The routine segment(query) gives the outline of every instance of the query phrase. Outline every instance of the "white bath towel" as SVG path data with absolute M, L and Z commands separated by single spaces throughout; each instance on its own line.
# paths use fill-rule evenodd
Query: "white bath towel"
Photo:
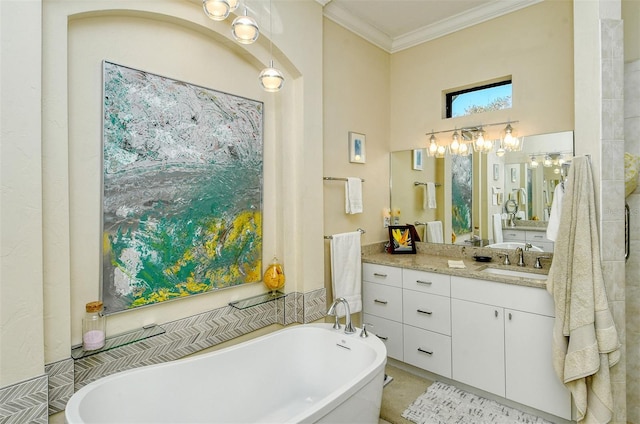
M 428 208 L 433 209 L 437 208 L 435 188 L 435 183 L 431 182 L 428 182 L 422 185 L 423 189 L 423 210 Z
M 359 178 L 348 177 L 345 186 L 345 212 L 348 214 L 355 214 L 363 212 L 362 187 L 362 180 Z
M 546 236 L 549 240 L 555 241 L 557 238 L 560 222 L 560 220 L 564 190 L 562 185 L 558 184 L 554 190 L 554 194 L 552 202 L 550 215 L 548 221 L 547 227 Z
M 333 235 L 330 243 L 331 257 L 331 264 L 332 286 L 334 299 L 342 297 L 346 299 L 349 304 L 351 314 L 362 311 L 361 280 L 361 233 L 357 230 L 356 232 L 344 233 Z M 337 313 L 341 316 L 345 315 L 344 306 L 339 306 Z
M 502 224 L 502 215 L 499 213 L 495 213 L 497 214 L 493 214 L 492 218 L 493 234 L 493 243 L 502 243 L 503 241 Z
M 608 303 L 601 262 L 592 174 L 588 158 L 582 157 L 573 159 L 569 174 L 562 206 L 558 236 L 555 243 L 554 256 L 547 280 L 547 289 L 553 296 L 555 308 L 552 348 L 552 360 L 556 373 L 570 391 L 574 400 L 578 423 L 584 419 L 586 423 L 608 423 L 612 418 L 613 400 L 609 369 L 619 361 L 621 353 L 619 339 Z
M 443 234 L 443 227 L 441 221 L 432 221 L 427 223 L 426 228 L 426 236 L 427 242 L 434 243 L 444 243 Z

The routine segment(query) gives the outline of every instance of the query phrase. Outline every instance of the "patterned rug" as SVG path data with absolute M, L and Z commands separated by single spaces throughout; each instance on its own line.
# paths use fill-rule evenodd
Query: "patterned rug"
M 472 394 L 446 384 L 436 381 L 403 412 L 402 417 L 418 424 L 486 424 L 490 423 L 509 424 L 517 423 L 538 424 L 552 424 L 541 418 Z

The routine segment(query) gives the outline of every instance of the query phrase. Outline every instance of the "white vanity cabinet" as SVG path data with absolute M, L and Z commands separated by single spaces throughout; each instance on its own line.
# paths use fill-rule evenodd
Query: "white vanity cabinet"
M 451 280 L 451 327 L 452 349 L 452 378 L 478 388 L 566 419 L 571 419 L 571 409 L 570 394 L 556 376 L 552 366 L 551 347 L 554 307 L 552 298 L 544 289 L 513 285 L 453 276 Z
M 545 252 L 553 252 L 554 246 L 554 242 L 546 237 L 546 231 L 527 230 L 519 229 L 513 229 L 503 229 L 503 240 L 507 242 L 511 241 L 515 242 L 528 243 L 540 248 Z
M 387 349 L 387 355 L 392 358 L 403 361 L 402 291 L 402 268 L 366 263 L 363 266 L 363 322 L 371 325 L 369 332 L 376 335 L 384 342 Z

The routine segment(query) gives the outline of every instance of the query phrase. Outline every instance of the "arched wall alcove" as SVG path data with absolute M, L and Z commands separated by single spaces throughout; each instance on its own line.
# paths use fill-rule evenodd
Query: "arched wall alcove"
M 321 102 L 320 94 L 306 94 L 303 73 L 295 64 L 297 53 L 292 51 L 292 60 L 263 34 L 256 44 L 241 46 L 232 39 L 230 26 L 233 16 L 222 22 L 213 22 L 204 15 L 200 2 L 182 1 L 140 2 L 62 2 L 43 3 L 43 225 L 45 332 L 45 363 L 69 357 L 69 346 L 80 342 L 81 320 L 86 302 L 99 298 L 100 282 L 102 135 L 102 64 L 104 60 L 181 81 L 264 102 L 263 264 L 267 264 L 274 253 L 284 260 L 288 279 L 286 292 L 302 292 L 322 286 L 322 275 L 318 282 L 306 283 L 303 277 L 304 236 L 284 237 L 283 231 L 295 234 L 301 227 L 302 201 L 296 192 L 306 188 L 298 183 L 308 154 L 299 140 L 309 139 L 310 122 L 321 121 L 321 116 L 308 117 L 300 111 L 303 104 Z M 265 291 L 261 283 L 254 283 L 110 316 L 107 332 L 115 334 L 152 323 L 168 322 L 223 306 L 230 301 L 255 295 Z M 263 91 L 258 82 L 258 74 L 269 62 L 271 53 L 286 79 L 286 90 L 274 94 Z M 321 235 L 316 245 L 323 247 Z

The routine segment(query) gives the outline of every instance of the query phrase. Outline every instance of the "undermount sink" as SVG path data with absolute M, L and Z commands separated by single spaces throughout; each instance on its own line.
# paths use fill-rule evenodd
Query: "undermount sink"
M 521 271 L 508 269 L 496 268 L 487 267 L 480 272 L 491 274 L 508 276 L 522 278 L 537 279 L 542 280 L 546 280 L 548 276 L 543 274 L 539 274 L 525 271 Z
M 484 247 L 492 248 L 507 249 L 512 249 L 521 248 L 525 251 L 525 243 L 513 242 L 503 242 L 499 243 L 496 243 L 490 244 Z M 540 252 L 544 251 L 540 248 L 535 246 L 533 246 L 528 249 L 528 251 Z

